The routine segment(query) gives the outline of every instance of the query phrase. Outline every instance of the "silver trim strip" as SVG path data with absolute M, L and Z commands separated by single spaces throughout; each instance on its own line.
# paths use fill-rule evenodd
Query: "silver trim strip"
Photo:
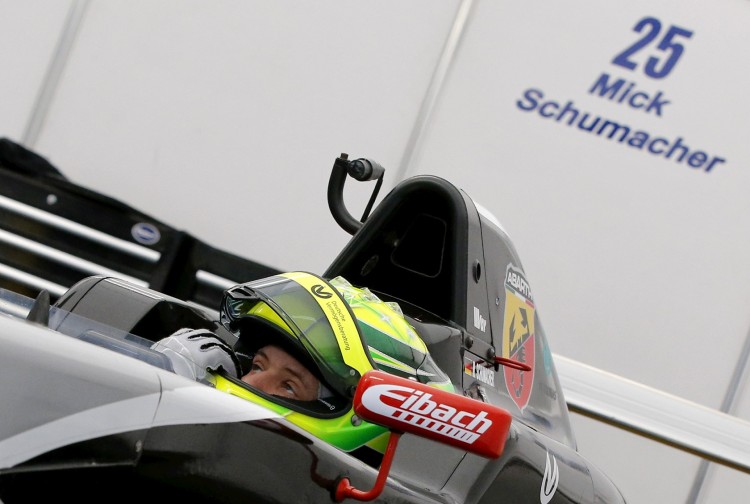
M 28 148 L 33 148 L 37 141 L 45 120 L 55 92 L 64 69 L 83 17 L 88 6 L 90 0 L 76 0 L 72 2 L 53 56 L 48 67 L 35 101 L 33 110 L 22 137 L 22 144 Z
M 51 420 L 7 438 L 0 440 L 0 468 L 9 468 L 52 450 L 86 440 L 127 431 L 152 427 L 154 414 L 157 410 L 161 393 L 150 393 L 73 413 L 58 419 Z
M 158 301 L 165 299 L 164 294 L 149 290 L 150 289 L 142 289 L 135 286 L 127 282 L 123 282 L 121 278 L 110 278 L 106 280 L 113 284 L 125 289 Z
M 105 267 L 39 243 L 19 236 L 0 229 L 0 241 L 10 244 L 23 249 L 31 253 L 38 255 L 56 262 L 64 264 L 93 275 L 104 275 L 118 277 L 144 287 L 149 287 L 148 283 L 136 278 Z
M 733 415 L 736 407 L 738 393 L 748 371 L 748 362 L 750 359 L 750 331 L 746 336 L 743 347 L 734 369 L 732 377 L 719 411 Z M 701 461 L 687 499 L 685 504 L 696 504 L 703 501 L 703 494 L 705 482 L 710 475 L 712 467 L 706 459 Z
M 24 284 L 40 290 L 46 290 L 51 294 L 59 297 L 68 289 L 61 285 L 45 280 L 41 278 L 0 263 L 0 276 L 4 276 Z
M 199 282 L 223 289 L 227 289 L 236 285 L 241 282 L 234 281 L 214 274 L 203 270 L 198 270 L 196 273 L 196 278 Z
M 152 263 L 158 262 L 161 256 L 159 252 L 112 236 L 94 229 L 52 214 L 34 207 L 0 195 L 0 207 L 15 213 L 38 221 L 56 228 L 126 253 Z
M 750 422 L 703 406 L 555 354 L 556 367 L 570 410 L 609 424 L 718 463 L 750 474 Z
M 423 135 L 426 129 L 438 98 L 441 92 L 449 70 L 453 63 L 456 51 L 465 29 L 473 6 L 473 0 L 462 0 L 459 7 L 450 32 L 447 38 L 440 57 L 429 84 L 422 102 L 394 180 L 398 182 L 405 179 L 413 161 L 420 152 Z

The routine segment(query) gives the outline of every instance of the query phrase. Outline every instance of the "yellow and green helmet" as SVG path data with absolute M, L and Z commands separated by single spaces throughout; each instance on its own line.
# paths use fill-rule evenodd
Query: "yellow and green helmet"
M 367 289 L 354 287 L 342 277 L 327 280 L 308 272 L 291 272 L 241 284 L 226 290 L 220 309 L 221 323 L 238 338 L 234 348 L 245 368 L 250 356 L 268 343 L 279 346 L 300 360 L 322 383 L 317 401 L 298 401 L 267 394 L 233 377 L 218 374 L 215 378 L 216 387 L 271 409 L 317 437 L 345 451 L 350 451 L 366 446 L 382 452 L 387 441 L 387 429 L 358 419 L 352 409 L 352 399 L 360 378 L 369 370 L 376 369 L 452 391 L 454 386 L 432 359 L 424 342 L 404 317 L 398 304 L 384 301 Z

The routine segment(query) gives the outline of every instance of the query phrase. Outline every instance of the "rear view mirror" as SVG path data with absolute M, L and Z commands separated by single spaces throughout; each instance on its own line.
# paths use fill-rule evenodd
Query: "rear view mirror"
M 501 455 L 509 430 L 512 418 L 509 412 L 499 407 L 460 395 L 379 371 L 369 371 L 361 380 L 354 398 L 354 412 L 365 420 L 387 427 L 395 431 L 406 432 L 428 438 L 466 450 L 485 457 L 496 458 Z
M 427 438 L 490 458 L 498 458 L 502 453 L 510 428 L 512 417 L 510 413 L 499 407 L 380 371 L 373 370 L 366 373 L 358 384 L 354 399 L 354 411 L 359 417 L 370 422 L 388 427 L 391 431 L 390 439 L 374 487 L 367 492 L 351 487 L 348 478 L 342 478 L 336 487 L 335 500 L 339 502 L 348 497 L 364 501 L 372 500 L 382 492 L 400 436 L 404 433 L 409 433 Z

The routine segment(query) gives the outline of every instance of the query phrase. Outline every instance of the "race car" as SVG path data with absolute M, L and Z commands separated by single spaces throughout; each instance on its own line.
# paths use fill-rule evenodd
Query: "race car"
M 52 498 L 91 502 L 115 498 L 150 502 L 164 498 L 204 503 L 312 503 L 368 501 L 390 503 L 625 503 L 625 499 L 609 477 L 578 453 L 566 403 L 526 273 L 508 235 L 494 217 L 448 180 L 424 174 L 399 183 L 372 209 L 384 170 L 375 162 L 341 155 L 335 160 L 329 183 L 328 203 L 335 220 L 353 237 L 308 290 L 320 294 L 333 278 L 342 277 L 399 306 L 405 319 L 425 343 L 433 360 L 450 381 L 452 391 L 436 389 L 415 376 L 396 376 L 375 367 L 356 376 L 356 386 L 344 390 L 346 417 L 354 428 L 370 425 L 386 430 L 387 445 L 376 456 L 336 445 L 279 410 L 218 387 L 222 375 L 202 383 L 176 374 L 172 361 L 153 344 L 185 327 L 208 329 L 232 347 L 238 340 L 222 321 L 217 306 L 207 307 L 111 274 L 87 275 L 58 296 L 42 290 L 34 297 L 7 289 L 0 290 L 0 369 L 2 374 L 0 436 L 0 500 L 5 504 Z M 344 181 L 350 178 L 378 183 L 363 218 L 353 218 L 343 204 Z M 254 293 L 262 290 L 252 281 L 242 286 Z

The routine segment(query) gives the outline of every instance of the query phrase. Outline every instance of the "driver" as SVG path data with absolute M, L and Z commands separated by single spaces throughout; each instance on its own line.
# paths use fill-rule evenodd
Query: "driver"
M 384 452 L 388 437 L 387 429 L 361 420 L 353 413 L 352 400 L 359 379 L 369 370 L 376 369 L 452 391 L 454 386 L 433 361 L 425 344 L 405 318 L 398 304 L 383 301 L 366 288 L 356 288 L 340 276 L 329 281 L 306 272 L 291 272 L 234 286 L 225 292 L 220 309 L 220 323 L 238 339 L 231 345 L 206 329 L 184 329 L 154 344 L 153 348 L 168 356 L 176 373 L 211 384 L 216 388 L 269 408 L 314 435 L 347 452 Z
M 166 354 L 170 360 L 176 373 L 204 383 L 212 383 L 207 377 L 209 371 L 228 373 L 239 378 L 251 387 L 271 395 L 304 401 L 311 401 L 319 398 L 321 382 L 302 362 L 281 345 L 268 344 L 258 349 L 252 356 L 241 355 L 247 361 L 246 369 L 241 365 L 237 353 L 214 333 L 206 329 L 194 329 L 184 328 L 158 342 L 152 348 Z
M 280 347 L 275 345 L 266 345 L 258 350 L 252 358 L 250 370 L 240 379 L 252 387 L 274 396 L 285 397 L 302 401 L 311 401 L 320 397 L 321 391 L 321 381 L 298 360 Z

